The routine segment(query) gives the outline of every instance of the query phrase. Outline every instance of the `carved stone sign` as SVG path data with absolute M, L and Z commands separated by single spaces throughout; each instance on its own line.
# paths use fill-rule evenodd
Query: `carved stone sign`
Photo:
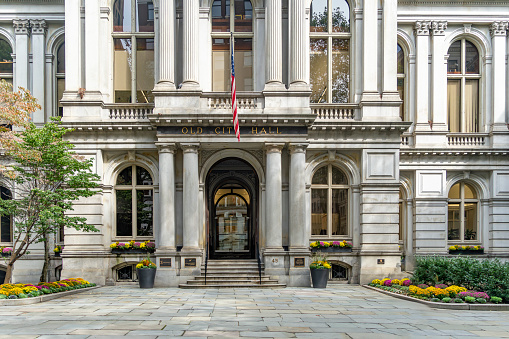
M 381 265 L 385 264 L 385 259 L 377 259 L 377 264 L 383 264 Z
M 163 134 L 182 135 L 205 135 L 209 136 L 220 135 L 222 136 L 227 135 L 235 136 L 235 132 L 232 126 L 185 126 L 181 127 L 177 126 L 160 126 L 157 131 Z M 271 135 L 290 135 L 307 134 L 307 127 L 303 126 L 240 126 L 240 135 L 258 136 Z
M 196 267 L 196 258 L 186 258 L 185 261 L 185 267 Z
M 305 267 L 305 258 L 294 258 L 294 266 L 297 267 Z
M 160 265 L 158 266 L 163 267 L 171 267 L 172 265 L 172 259 L 170 258 L 160 258 Z

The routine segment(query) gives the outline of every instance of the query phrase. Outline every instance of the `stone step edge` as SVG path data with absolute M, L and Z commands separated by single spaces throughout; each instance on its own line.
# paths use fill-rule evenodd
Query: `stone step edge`
M 458 303 L 442 303 L 434 302 L 418 299 L 404 295 L 395 293 L 388 291 L 383 290 L 367 285 L 361 285 L 364 287 L 384 294 L 408 301 L 420 303 L 432 308 L 444 309 L 465 310 L 488 311 L 509 311 L 509 304 L 480 304 Z
M 74 294 L 75 294 L 96 289 L 102 287 L 98 285 L 96 286 L 79 289 L 68 291 L 54 293 L 50 294 L 46 294 L 41 296 L 28 298 L 18 299 L 0 299 L 0 306 L 14 306 L 29 305 L 43 302 Z
M 263 285 L 257 284 L 235 285 L 223 285 L 211 284 L 203 285 L 205 284 L 199 285 L 195 285 L 179 284 L 179 288 L 286 288 L 286 284 L 261 284 Z
M 233 283 L 244 284 L 248 283 L 251 284 L 259 284 L 259 280 L 253 279 L 255 280 L 227 280 L 223 281 L 219 280 L 215 280 L 211 281 L 207 280 L 207 283 L 214 284 L 222 284 L 220 285 L 229 284 L 235 284 Z M 185 283 L 188 284 L 202 284 L 206 281 L 202 280 L 189 280 Z M 278 283 L 278 280 L 262 280 L 262 284 L 267 283 Z

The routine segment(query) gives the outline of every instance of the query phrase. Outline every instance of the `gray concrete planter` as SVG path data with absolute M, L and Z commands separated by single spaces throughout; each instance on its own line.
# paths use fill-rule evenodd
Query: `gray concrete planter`
M 316 253 L 316 252 L 331 253 L 347 253 L 352 252 L 352 248 L 350 247 L 328 247 L 326 248 L 313 248 L 312 247 L 311 252 Z
M 312 268 L 310 269 L 311 275 L 313 288 L 326 288 L 329 276 L 329 269 L 318 269 Z
M 449 254 L 454 255 L 483 255 L 484 253 L 484 249 L 480 250 L 449 250 Z
M 153 288 L 155 279 L 156 272 L 156 268 L 137 268 L 137 272 L 139 284 L 140 288 Z

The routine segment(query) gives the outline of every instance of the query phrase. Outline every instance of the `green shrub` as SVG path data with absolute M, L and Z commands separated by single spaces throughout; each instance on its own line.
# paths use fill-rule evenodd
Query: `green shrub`
M 28 295 L 23 293 L 20 293 L 18 296 L 18 298 L 28 298 Z
M 482 298 L 476 298 L 476 300 L 475 298 L 476 302 L 483 304 L 485 304 L 487 302 L 486 299 Z
M 49 289 L 43 288 L 40 290 L 45 294 L 51 294 L 52 293 Z
M 39 296 L 39 291 L 32 291 L 29 293 L 31 297 L 35 297 Z
M 442 300 L 439 298 L 431 298 L 430 301 L 435 302 L 439 302 Z
M 469 303 L 474 303 L 476 300 L 476 298 L 468 296 L 466 296 L 465 299 L 466 302 Z
M 456 303 L 464 303 L 464 301 L 460 298 L 456 298 L 452 300 Z
M 447 303 L 451 302 L 452 299 L 450 297 L 446 297 L 441 300 L 445 303 Z
M 7 299 L 7 296 L 3 294 L 0 294 L 0 299 Z
M 492 297 L 491 296 L 490 301 L 493 303 L 497 304 L 502 302 L 502 298 L 496 297 Z

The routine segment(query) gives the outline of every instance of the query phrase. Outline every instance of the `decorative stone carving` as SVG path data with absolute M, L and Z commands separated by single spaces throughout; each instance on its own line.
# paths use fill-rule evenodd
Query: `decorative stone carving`
M 45 35 L 47 31 L 47 25 L 45 20 L 43 19 L 32 19 L 34 20 L 30 20 L 30 25 L 32 34 L 43 34 Z
M 13 26 L 15 30 L 15 34 L 29 34 L 30 22 L 29 20 L 25 19 L 14 19 L 13 22 Z
M 200 145 L 197 143 L 184 143 L 180 145 L 184 153 L 198 153 L 198 152 Z
M 267 143 L 269 144 L 265 144 L 265 149 L 266 153 L 281 153 L 282 150 L 284 146 L 284 143 Z
M 507 34 L 508 26 L 509 23 L 507 22 L 503 22 L 499 21 L 497 22 L 493 22 L 490 26 L 490 33 L 492 37 L 497 36 L 504 36 Z
M 431 24 L 432 31 L 432 35 L 437 36 L 441 36 L 445 35 L 445 31 L 447 28 L 447 21 L 433 21 Z
M 290 154 L 299 153 L 305 153 L 308 146 L 308 144 L 306 143 L 297 143 L 295 144 L 290 144 L 289 147 Z
M 176 151 L 176 145 L 172 143 L 168 144 L 156 144 L 156 145 L 158 149 L 159 153 L 170 153 L 174 154 Z
M 414 27 L 414 33 L 418 36 L 422 36 L 429 35 L 431 26 L 431 21 L 416 21 Z

